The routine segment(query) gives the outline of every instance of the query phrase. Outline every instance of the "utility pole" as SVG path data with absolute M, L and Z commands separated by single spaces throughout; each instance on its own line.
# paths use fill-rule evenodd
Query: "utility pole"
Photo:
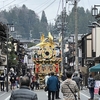
M 8 37 L 9 33 L 8 25 L 7 23 L 7 28 L 6 32 L 7 36 L 7 71 L 6 78 L 7 76 L 6 88 L 7 93 L 9 91 L 8 86 L 8 66 L 9 68 L 8 63 L 8 39 L 9 35 Z
M 14 28 L 13 24 L 7 24 L 7 28 L 6 32 L 7 36 L 7 71 L 6 78 L 7 76 L 6 89 L 7 93 L 9 91 L 8 84 L 8 68 L 9 70 L 8 61 L 8 56 L 9 58 L 8 53 L 9 53 L 8 48 L 9 36 L 9 34 L 12 34 L 8 32 L 12 32 L 10 31 L 14 32 Z M 10 27 L 9 28 L 9 26 L 10 26 Z
M 77 20 L 77 2 L 80 0 L 72 0 L 74 1 L 74 5 L 75 15 L 75 72 L 79 74 L 78 69 L 79 69 L 78 62 L 78 33 Z M 80 92 L 78 92 L 78 98 L 80 98 Z M 66 0 L 66 4 L 68 1 L 72 1 L 70 0 Z
M 75 15 L 75 69 L 74 67 L 75 71 L 76 72 L 78 73 L 79 66 L 78 65 L 78 33 L 77 20 L 77 2 L 80 0 L 66 0 L 66 4 L 68 1 L 74 1 L 74 5 Z
M 64 1 L 62 0 L 62 23 L 61 32 L 62 36 L 61 49 L 62 52 L 61 57 L 62 58 L 61 63 L 61 72 L 63 75 L 64 71 L 64 63 L 63 65 L 64 61 L 64 30 L 63 32 L 64 24 L 64 17 L 63 19 L 64 15 L 63 17 L 64 12 L 63 9 L 64 9 L 63 4 L 64 6 Z
M 78 72 L 78 68 L 79 70 L 78 66 L 79 68 L 78 63 L 78 33 L 77 20 L 77 0 L 74 0 L 74 4 L 75 16 L 75 72 L 79 73 Z
M 65 27 L 66 29 L 65 24 L 66 26 L 66 8 L 64 6 L 64 0 L 62 0 L 62 23 L 61 32 L 62 36 L 61 49 L 62 53 L 61 58 L 62 58 L 61 67 L 61 73 L 65 74 L 64 64 L 65 60 L 64 62 L 65 59 L 64 52 L 65 45 L 64 40 L 65 29 L 66 31 Z

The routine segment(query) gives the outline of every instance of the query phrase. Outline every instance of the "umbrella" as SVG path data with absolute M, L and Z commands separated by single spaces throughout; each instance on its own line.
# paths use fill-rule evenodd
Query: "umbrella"
M 96 72 L 100 71 L 100 64 L 96 65 L 90 68 L 89 69 L 90 72 Z

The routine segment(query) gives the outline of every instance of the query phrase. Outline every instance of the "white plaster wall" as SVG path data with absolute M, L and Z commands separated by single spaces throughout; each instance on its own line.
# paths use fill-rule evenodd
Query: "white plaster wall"
M 87 40 L 87 57 L 92 57 L 92 41 L 91 40 Z M 90 35 L 87 36 L 87 39 L 91 39 L 92 37 L 91 33 Z
M 87 57 L 92 57 L 92 51 L 91 44 L 91 40 L 87 40 Z
M 93 45 L 93 52 L 96 52 L 96 29 L 94 28 L 92 28 L 92 33 Z
M 91 39 L 92 35 L 91 37 L 91 34 L 87 36 L 87 39 Z
M 96 27 L 96 57 L 100 56 L 100 27 Z

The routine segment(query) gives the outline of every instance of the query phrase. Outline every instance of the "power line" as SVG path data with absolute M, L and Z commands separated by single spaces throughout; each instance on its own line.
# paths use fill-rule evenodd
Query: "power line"
M 46 0 L 46 2 L 44 2 L 35 8 L 34 10 L 38 10 L 46 5 L 48 5 L 46 4 L 50 2 L 50 0 Z
M 58 16 L 58 14 L 61 2 L 61 0 L 59 2 L 57 13 Z
M 0 8 L 0 10 L 7 6 L 16 1 L 17 0 L 14 0 L 9 3 Z
M 49 21 L 55 19 L 53 18 L 51 19 L 47 20 Z
M 39 12 L 37 14 L 41 13 L 43 11 L 53 4 L 56 0 L 54 0 L 54 1 L 49 4 L 49 5 Z
M 17 4 L 17 5 L 23 3 L 27 1 L 28 0 L 24 0 L 18 3 Z
M 55 20 L 57 16 L 58 18 L 58 13 L 60 8 L 61 0 L 59 2 L 57 13 L 55 18 Z
M 49 21 L 54 20 L 56 18 L 51 18 L 53 19 L 46 20 Z
M 88 0 L 88 7 L 90 5 L 90 1 Z
M 10 0 L 3 0 L 0 2 L 8 2 Z
M 6 5 L 5 5 L 2 7 L 0 9 L 2 9 L 9 5 L 15 1 L 17 0 L 13 0 L 13 1 L 9 3 Z M 27 1 L 28 0 L 24 0 L 16 4 L 17 5 Z M 3 1 L 3 2 L 7 2 L 5 1 L 7 0 Z
M 61 0 L 59 0 L 59 3 L 57 12 L 56 17 L 49 20 L 47 21 L 50 21 L 56 19 L 56 18 L 58 15 L 59 10 L 60 8 Z

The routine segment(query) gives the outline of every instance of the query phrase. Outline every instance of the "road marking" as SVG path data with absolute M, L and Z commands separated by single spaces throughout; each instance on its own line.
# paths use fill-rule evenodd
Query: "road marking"
M 9 100 L 10 96 L 9 96 L 4 100 Z
M 1 96 L 2 96 L 7 93 L 4 93 L 0 95 Z
M 83 93 L 81 93 L 82 95 L 88 98 L 91 98 Z

